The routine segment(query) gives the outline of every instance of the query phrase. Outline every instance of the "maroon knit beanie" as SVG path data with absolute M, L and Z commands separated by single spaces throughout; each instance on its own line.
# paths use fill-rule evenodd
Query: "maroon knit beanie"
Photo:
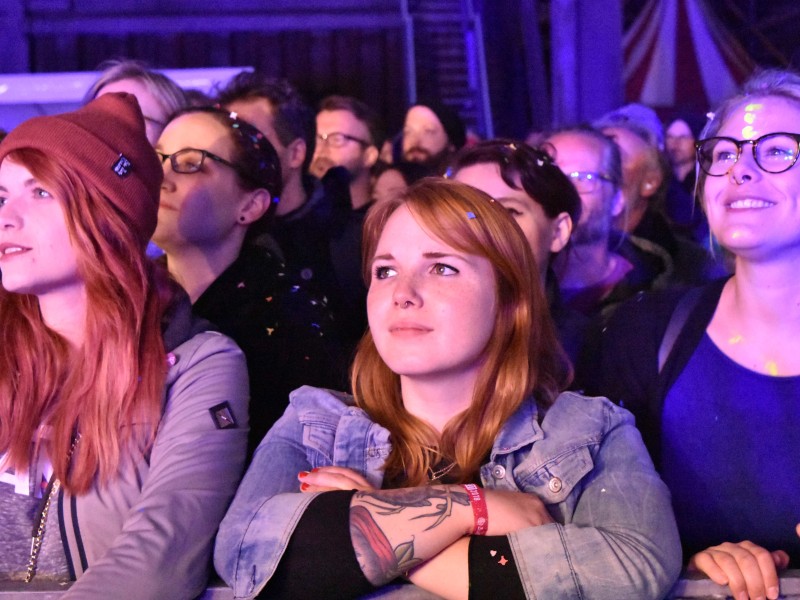
M 31 118 L 13 129 L 0 144 L 0 163 L 12 151 L 25 148 L 35 149 L 55 158 L 83 180 L 92 182 L 129 221 L 132 228 L 145 245 L 155 230 L 163 172 L 161 162 L 146 137 L 144 121 L 136 97 L 126 93 L 109 93 L 99 97 L 73 112 Z

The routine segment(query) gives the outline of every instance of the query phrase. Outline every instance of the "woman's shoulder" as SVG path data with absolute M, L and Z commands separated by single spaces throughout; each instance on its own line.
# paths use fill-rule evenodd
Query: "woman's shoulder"
M 262 445 L 278 444 L 288 442 L 295 447 L 302 446 L 311 467 L 330 465 L 343 466 L 357 470 L 366 476 L 374 485 L 379 486 L 382 479 L 381 467 L 391 448 L 389 430 L 372 420 L 366 412 L 354 405 L 353 397 L 346 393 L 308 386 L 304 386 L 291 393 L 289 406 L 281 418 L 267 434 Z
M 165 414 L 180 412 L 184 414 L 208 414 L 210 410 L 214 424 L 219 428 L 237 427 L 246 422 L 249 402 L 249 389 L 246 360 L 243 353 L 233 340 L 221 333 L 211 330 L 197 332 L 167 353 L 166 360 L 168 369 L 165 384 Z
M 170 368 L 170 373 L 178 374 L 186 369 L 212 356 L 221 355 L 229 357 L 231 361 L 244 363 L 244 356 L 240 348 L 230 337 L 212 329 L 197 332 L 167 353 L 167 362 Z
M 577 438 L 584 436 L 591 438 L 600 438 L 613 428 L 623 424 L 634 425 L 634 419 L 630 412 L 601 396 L 588 396 L 572 391 L 565 391 L 559 395 L 553 405 L 548 408 L 542 422 L 542 427 L 547 433 L 564 432 Z
M 301 421 L 307 420 L 322 419 L 338 421 L 343 415 L 363 415 L 366 419 L 366 413 L 355 406 L 354 398 L 348 393 L 310 386 L 303 386 L 291 392 L 289 399 L 290 405 L 294 410 Z
M 610 430 L 622 424 L 634 424 L 633 416 L 626 410 L 614 404 L 604 397 L 593 397 L 566 390 L 546 409 L 539 407 L 533 397 L 527 398 L 513 416 L 509 419 L 495 443 L 495 447 L 500 453 L 533 445 L 538 450 L 546 452 L 548 448 L 557 453 L 562 451 L 565 444 L 574 447 L 593 445 L 599 443 Z
M 607 326 L 603 329 L 604 335 L 638 336 L 644 329 L 657 330 L 665 328 L 677 305 L 689 295 L 697 298 L 694 306 L 705 308 L 711 305 L 716 305 L 723 287 L 728 278 L 724 277 L 701 286 L 689 287 L 684 286 L 649 292 L 641 292 L 619 306 L 608 320 Z

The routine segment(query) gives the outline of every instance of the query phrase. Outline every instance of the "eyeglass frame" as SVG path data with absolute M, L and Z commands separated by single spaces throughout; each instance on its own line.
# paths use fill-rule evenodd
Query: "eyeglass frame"
M 575 183 L 579 176 L 583 176 L 585 181 L 595 182 L 596 181 L 606 181 L 615 186 L 616 182 L 612 176 L 604 173 L 593 171 L 572 171 L 570 172 L 564 172 L 564 175 L 570 179 L 570 180 L 576 188 L 578 187 Z M 596 184 L 591 190 L 586 190 L 586 193 L 593 193 L 597 188 Z
M 210 158 L 215 161 L 227 166 L 238 172 L 237 166 L 233 163 L 209 151 L 190 147 L 186 147 L 169 154 L 158 151 L 155 153 L 160 157 L 162 165 L 169 159 L 173 172 L 183 174 L 192 174 L 200 171 L 204 163 L 206 157 Z M 190 151 L 199 152 L 202 157 L 197 167 L 191 170 L 180 170 L 176 165 L 175 156 Z
M 281 180 L 280 161 L 275 149 L 269 140 L 253 125 L 246 121 L 239 118 L 237 112 L 226 110 L 219 103 L 208 106 L 188 106 L 173 114 L 169 119 L 170 121 L 187 114 L 204 113 L 224 117 L 227 124 L 235 134 L 242 142 L 242 151 L 247 144 L 258 150 L 264 160 L 259 159 L 259 174 L 255 176 L 245 170 L 246 166 L 227 163 L 235 170 L 241 181 L 252 187 L 252 189 L 263 188 L 267 189 L 277 203 L 281 187 Z M 266 165 L 272 167 L 267 169 Z
M 701 171 L 705 174 L 712 177 L 723 177 L 729 174 L 731 170 L 737 163 L 741 157 L 744 144 L 750 144 L 754 162 L 763 172 L 773 174 L 779 174 L 790 170 L 797 162 L 800 155 L 800 133 L 780 132 L 772 132 L 750 140 L 737 140 L 731 137 L 725 136 L 715 136 L 699 140 L 695 143 L 696 153 L 696 158 Z M 794 158 L 787 167 L 778 171 L 770 171 L 766 169 L 761 165 L 757 156 L 757 146 L 766 138 L 774 137 L 777 136 L 786 136 L 791 138 L 795 141 L 796 149 Z M 711 173 L 704 167 L 701 158 L 701 146 L 712 140 L 726 140 L 731 142 L 736 146 L 737 152 L 736 158 L 730 166 L 724 173 L 716 174 Z
M 316 138 L 322 141 L 327 146 L 335 148 L 340 148 L 345 146 L 347 141 L 352 141 L 358 143 L 364 148 L 368 148 L 372 143 L 354 136 L 340 132 L 333 132 L 326 134 L 317 133 Z M 332 136 L 341 136 L 345 141 L 339 145 L 331 144 L 328 139 Z

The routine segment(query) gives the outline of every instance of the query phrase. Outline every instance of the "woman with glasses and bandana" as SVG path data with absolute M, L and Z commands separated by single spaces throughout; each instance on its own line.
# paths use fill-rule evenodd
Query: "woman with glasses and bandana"
M 247 376 L 244 356 L 232 341 L 192 316 L 189 300 L 161 266 L 145 258 L 145 245 L 155 229 L 163 171 L 145 132 L 145 123 L 135 96 L 111 92 L 73 112 L 30 119 L 13 130 L 0 146 L 0 322 L 0 581 L 48 581 L 71 585 L 63 598 L 195 599 L 205 588 L 214 534 L 244 470 L 247 436 Z
M 164 175 L 156 230 L 152 238 L 165 252 L 167 269 L 189 293 L 195 313 L 212 322 L 239 344 L 247 358 L 251 389 L 250 420 L 252 449 L 285 409 L 290 391 L 311 381 L 316 385 L 337 386 L 345 378 L 334 325 L 324 299 L 313 296 L 286 272 L 276 246 L 266 234 L 281 191 L 280 162 L 273 147 L 263 134 L 233 113 L 210 107 L 192 107 L 178 113 L 168 122 L 155 148 L 163 163 Z
M 800 397 L 800 353 L 796 352 L 800 331 L 800 280 L 797 276 L 800 253 L 800 76 L 786 71 L 765 71 L 746 83 L 741 93 L 726 101 L 714 114 L 697 143 L 698 189 L 713 235 L 735 258 L 735 273 L 730 277 L 686 293 L 642 299 L 620 308 L 602 336 L 600 356 L 587 388 L 621 401 L 635 413 L 646 442 L 672 494 L 688 567 L 701 571 L 717 583 L 727 585 L 736 598 L 778 598 L 779 572 L 789 564 L 800 565 L 800 539 L 795 529 L 800 517 L 800 464 L 797 402 Z

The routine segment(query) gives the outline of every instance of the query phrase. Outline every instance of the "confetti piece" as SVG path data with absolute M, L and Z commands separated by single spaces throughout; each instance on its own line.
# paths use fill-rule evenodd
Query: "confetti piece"
M 765 367 L 768 373 L 773 376 L 777 376 L 778 374 L 778 367 L 775 361 L 767 361 L 765 365 Z
M 472 212 L 466 212 L 468 219 L 475 219 L 476 217 L 476 215 Z

